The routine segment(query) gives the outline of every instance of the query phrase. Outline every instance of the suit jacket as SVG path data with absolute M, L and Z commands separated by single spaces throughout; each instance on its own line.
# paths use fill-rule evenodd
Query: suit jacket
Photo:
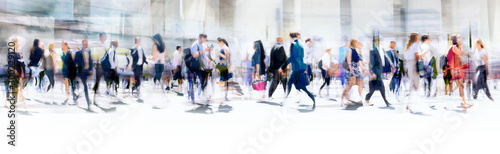
M 286 66 L 285 64 L 287 59 L 287 57 L 284 48 L 281 44 L 275 44 L 271 51 L 270 60 L 270 65 L 268 70 L 271 72 L 277 71 L 279 69 L 285 70 Z
M 130 56 L 131 55 L 133 60 L 132 61 L 132 70 L 136 68 L 137 66 L 138 68 L 138 64 L 137 63 L 139 59 L 139 52 L 136 48 L 132 48 L 130 52 Z M 147 63 L 145 54 L 143 49 L 141 49 L 142 51 L 142 58 L 143 58 L 142 62 L 139 67 L 143 67 L 141 66 L 145 63 Z
M 380 53 L 377 48 L 374 48 L 374 49 L 370 51 L 370 67 L 371 73 L 373 73 L 377 76 L 376 79 L 376 80 L 380 80 L 382 79 L 382 75 L 384 66 L 382 66 L 382 61 Z M 385 60 L 387 59 L 385 55 L 382 55 L 384 59 L 382 60 Z M 385 63 L 385 65 L 390 65 L 389 63 Z M 381 52 L 384 54 L 385 54 L 385 52 Z M 386 62 L 388 61 L 384 61 Z
M 300 44 L 298 40 L 294 40 L 291 45 L 290 50 L 290 56 L 287 60 L 286 65 L 290 64 L 291 62 L 292 66 L 292 70 L 295 71 L 305 71 L 307 66 L 303 61 L 304 55 L 304 49 Z
M 75 58 L 74 62 L 77 66 L 77 71 L 80 75 L 80 73 L 85 73 L 89 71 L 93 70 L 93 62 L 91 56 L 91 51 L 92 50 L 88 49 L 89 55 L 88 59 L 89 57 L 88 64 L 89 62 L 89 67 L 88 69 L 84 69 L 85 61 L 84 62 L 84 57 L 82 51 L 83 53 L 82 49 L 75 53 Z

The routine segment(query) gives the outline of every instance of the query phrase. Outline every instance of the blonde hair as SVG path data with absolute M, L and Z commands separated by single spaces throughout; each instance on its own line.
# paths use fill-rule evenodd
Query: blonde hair
M 50 43 L 48 47 L 49 51 L 53 51 L 54 49 L 54 43 Z
M 357 46 L 358 48 L 357 43 L 358 41 L 355 39 L 351 39 L 349 43 L 349 46 L 352 48 L 357 50 Z
M 481 48 L 485 48 L 485 46 L 481 39 L 478 39 L 476 42 L 480 44 Z
M 416 33 L 411 33 L 409 37 L 409 39 L 406 45 L 405 52 L 407 51 L 412 44 L 418 41 L 418 35 L 420 34 Z

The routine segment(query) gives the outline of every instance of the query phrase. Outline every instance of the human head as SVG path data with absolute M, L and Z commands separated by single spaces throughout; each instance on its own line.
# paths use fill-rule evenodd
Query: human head
M 461 46 L 462 44 L 462 39 L 460 34 L 455 34 L 451 36 L 452 45 L 454 45 Z
M 50 43 L 48 47 L 49 51 L 53 51 L 54 49 L 54 43 Z
M 281 37 L 277 37 L 276 40 L 276 42 L 280 42 L 278 43 L 283 44 L 283 38 Z
M 157 50 L 161 53 L 163 53 L 165 50 L 165 44 L 163 40 L 163 39 L 159 33 L 158 33 L 154 35 L 153 35 L 152 39 L 154 44 L 155 45 Z
M 181 46 L 179 45 L 177 45 L 176 48 L 177 51 L 180 51 L 181 50 Z
M 82 49 L 87 49 L 88 45 L 88 41 L 85 37 L 82 41 Z
M 359 42 L 355 39 L 351 39 L 349 43 L 349 47 L 355 49 L 357 49 L 359 46 Z
M 110 46 L 112 46 L 114 48 L 118 48 L 118 41 L 117 40 L 113 40 L 110 42 Z
M 381 38 L 377 36 L 377 37 L 374 38 L 375 47 L 376 45 L 377 47 L 380 45 L 381 39 Z
M 298 40 L 298 35 L 297 37 L 298 33 L 296 32 L 291 32 L 290 35 L 290 37 L 292 40 L 297 38 Z
M 307 38 L 305 41 L 306 44 L 310 47 L 312 47 L 312 42 L 311 38 Z
M 217 40 L 219 44 L 220 47 L 223 47 L 224 45 L 229 46 L 225 38 L 219 37 L 218 36 Z
M 141 43 L 141 38 L 140 37 L 136 37 L 135 39 L 135 43 L 138 47 Z
M 331 54 L 331 48 L 327 48 L 326 51 L 326 53 Z
M 405 51 L 407 51 L 410 46 L 414 43 L 418 41 L 419 35 L 418 33 L 411 33 L 409 37 L 409 39 L 406 45 Z
M 481 49 L 485 48 L 485 46 L 481 39 L 478 39 L 476 42 L 476 47 L 477 49 Z
M 101 32 L 100 34 L 99 32 L 99 38 L 100 42 L 104 43 L 106 39 L 107 39 L 106 34 Z
M 395 49 L 396 45 L 396 42 L 395 41 L 391 41 L 390 43 L 390 47 L 391 49 Z
M 421 38 L 421 42 L 424 43 L 429 44 L 430 43 L 430 39 L 429 35 L 422 35 Z
M 67 51 L 69 48 L 67 42 L 63 40 L 61 44 L 61 46 L 63 50 L 63 51 Z
M 198 38 L 201 43 L 205 43 L 207 39 L 207 34 L 203 33 L 200 33 L 199 36 L 199 38 Z

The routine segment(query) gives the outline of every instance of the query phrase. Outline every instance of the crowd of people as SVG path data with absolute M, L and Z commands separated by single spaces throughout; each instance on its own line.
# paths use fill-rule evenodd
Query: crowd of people
M 278 85 L 282 85 L 286 98 L 294 86 L 297 91 L 305 93 L 313 101 L 312 109 L 316 107 L 315 95 L 311 92 L 315 69 L 319 70 L 323 80 L 317 95 L 321 97 L 324 88 L 329 96 L 331 82 L 339 79 L 343 89 L 340 101 L 341 106 L 356 105 L 372 106 L 371 98 L 375 91 L 379 91 L 387 108 L 393 105 L 386 99 L 386 86 L 383 80 L 389 80 L 388 89 L 400 101 L 402 92 L 407 111 L 413 112 L 411 99 L 423 84 L 424 97 L 436 97 L 438 70 L 442 70 L 446 96 L 457 88 L 462 101 L 461 105 L 465 110 L 473 106 L 465 100 L 464 91 L 466 84 L 472 84 L 473 98 L 477 98 L 479 90 L 483 90 L 489 99 L 493 100 L 487 85 L 488 69 L 488 56 L 484 43 L 479 39 L 475 41 L 473 52 L 465 54 L 461 35 L 452 35 L 446 53 L 437 58 L 430 47 L 431 40 L 430 35 L 410 34 L 403 53 L 396 49 L 396 42 L 391 40 L 388 51 L 381 47 L 381 37 L 373 37 L 374 44 L 367 57 L 363 57 L 364 44 L 353 38 L 346 45 L 339 48 L 338 58 L 333 58 L 331 48 L 326 49 L 316 65 L 313 56 L 313 39 L 307 38 L 303 43 L 299 32 L 290 32 L 289 55 L 285 50 L 282 37 L 277 37 L 266 62 L 266 51 L 261 40 L 254 41 L 253 46 L 254 51 L 251 59 L 247 56 L 248 63 L 242 62 L 243 66 L 250 65 L 250 68 L 240 71 L 232 63 L 233 53 L 239 51 L 232 51 L 227 40 L 221 37 L 216 38 L 220 51 L 213 51 L 215 46 L 207 44 L 207 35 L 202 32 L 190 46 L 183 49 L 179 44 L 171 55 L 167 55 L 167 48 L 161 34 L 156 34 L 150 37 L 153 43 L 151 51 L 145 51 L 141 44 L 141 37 L 135 38 L 135 45 L 126 53 L 127 63 L 133 75 L 123 78 L 127 89 L 131 89 L 131 93 L 140 96 L 141 84 L 144 79 L 144 67 L 150 63 L 154 66 L 153 82 L 156 89 L 158 84 L 162 90 L 172 90 L 176 87 L 176 91 L 183 97 L 183 79 L 187 79 L 187 99 L 194 103 L 196 99 L 206 100 L 212 98 L 204 93 L 209 82 L 214 94 L 216 84 L 224 91 L 224 101 L 230 101 L 230 92 L 235 96 L 245 95 L 240 85 L 233 77 L 233 73 L 241 73 L 244 79 L 242 84 L 250 87 L 262 95 L 262 99 L 267 98 L 272 99 Z M 60 42 L 62 52 L 60 58 L 66 98 L 63 102 L 70 104 L 70 97 L 76 104 L 79 96 L 76 91 L 81 83 L 88 109 L 93 105 L 98 106 L 96 97 L 102 95 L 99 90 L 100 79 L 103 78 L 106 84 L 105 94 L 116 98 L 120 84 L 120 71 L 118 67 L 119 59 L 117 55 L 119 44 L 117 40 L 111 40 L 109 45 L 105 44 L 107 34 L 99 33 L 100 46 L 90 48 L 86 37 L 81 42 L 81 48 L 71 48 L 66 41 Z M 47 92 L 54 88 L 55 74 L 58 70 L 58 59 L 52 42 L 47 49 L 39 39 L 35 39 L 29 53 L 29 61 L 26 67 L 21 50 L 14 50 L 15 74 L 18 79 L 14 86 L 6 85 L 7 91 L 18 90 L 18 102 L 25 103 L 24 88 L 28 87 L 25 81 L 31 81 L 38 92 Z M 357 86 L 359 96 L 363 96 L 365 79 L 367 79 L 369 91 L 361 101 L 353 101 L 350 96 L 352 86 Z M 88 78 L 95 75 L 95 81 L 92 89 L 94 96 L 92 100 L 89 95 Z M 11 37 L 8 41 L 16 44 L 15 49 L 19 48 L 18 37 Z M 95 60 L 93 52 L 103 51 L 104 55 Z M 218 74 L 220 80 L 214 83 L 214 73 Z M 472 62 L 464 60 L 465 56 L 473 58 Z M 473 76 L 467 74 L 467 70 L 474 70 Z M 44 85 L 44 77 L 48 78 L 48 85 Z M 473 78 L 473 82 L 465 82 L 468 78 Z

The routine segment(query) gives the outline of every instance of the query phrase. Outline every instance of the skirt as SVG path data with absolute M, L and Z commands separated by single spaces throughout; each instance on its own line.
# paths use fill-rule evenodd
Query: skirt
M 351 67 L 353 70 L 352 72 L 355 74 L 351 74 L 351 71 L 347 71 L 347 75 L 346 78 L 348 78 L 352 76 L 355 76 L 356 78 L 356 80 L 362 80 L 363 78 L 363 74 L 360 67 L 358 63 L 351 63 Z

